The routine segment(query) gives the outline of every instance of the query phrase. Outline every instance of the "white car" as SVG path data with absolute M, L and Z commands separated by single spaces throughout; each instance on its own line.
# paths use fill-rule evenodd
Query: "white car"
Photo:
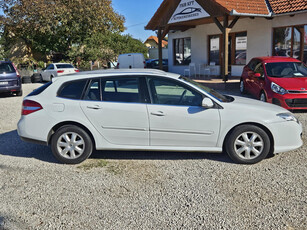
M 265 158 L 269 153 L 277 153 L 292 150 L 298 148 L 302 145 L 302 126 L 292 113 L 278 106 L 247 98 L 227 96 L 222 95 L 187 78 L 158 70 L 127 70 L 122 70 L 82 72 L 62 78 L 56 78 L 34 91 L 24 98 L 21 118 L 18 124 L 18 133 L 22 140 L 50 145 L 55 156 L 60 162 L 71 164 L 79 163 L 88 158 L 94 149 L 101 150 L 132 150 L 167 151 L 197 151 L 220 152 L 225 150 L 235 162 L 249 164 L 258 162 Z
M 53 64 L 49 64 L 46 69 L 43 70 L 40 75 L 41 75 L 41 80 L 44 81 L 50 81 L 55 77 L 74 73 L 79 72 L 79 70 L 75 68 L 72 64 L 68 63 L 51 63 Z

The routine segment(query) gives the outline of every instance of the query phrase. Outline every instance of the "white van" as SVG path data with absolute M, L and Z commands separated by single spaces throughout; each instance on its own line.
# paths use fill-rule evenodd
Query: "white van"
M 118 56 L 118 60 L 117 67 L 118 69 L 129 68 L 127 69 L 136 68 L 145 68 L 145 59 L 143 54 L 141 53 L 129 53 L 127 54 L 122 54 Z

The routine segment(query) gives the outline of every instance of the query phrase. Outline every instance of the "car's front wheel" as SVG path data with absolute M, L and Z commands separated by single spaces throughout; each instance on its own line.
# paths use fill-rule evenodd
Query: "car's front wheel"
M 270 139 L 268 135 L 264 130 L 259 127 L 252 125 L 241 125 L 234 128 L 232 132 L 227 137 L 225 143 L 225 147 L 226 151 L 231 159 L 236 163 L 249 164 L 253 164 L 259 162 L 265 158 L 268 154 L 270 150 Z
M 262 91 L 259 98 L 261 100 L 259 101 L 267 102 L 267 99 L 265 93 Z
M 243 79 L 241 79 L 240 82 L 240 93 L 242 94 L 246 94 L 245 84 L 244 83 Z
M 93 148 L 93 143 L 88 133 L 80 127 L 72 125 L 68 125 L 62 127 L 56 131 L 51 140 L 51 145 L 52 151 L 54 155 L 60 162 L 68 164 L 76 164 L 80 163 L 88 158 L 92 152 Z

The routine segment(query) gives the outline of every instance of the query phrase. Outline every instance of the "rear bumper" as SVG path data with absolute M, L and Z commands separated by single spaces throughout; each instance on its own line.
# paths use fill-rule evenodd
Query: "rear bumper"
M 22 87 L 21 88 L 21 83 L 20 85 L 6 86 L 0 86 L 0 93 L 10 92 L 14 92 L 21 91 Z

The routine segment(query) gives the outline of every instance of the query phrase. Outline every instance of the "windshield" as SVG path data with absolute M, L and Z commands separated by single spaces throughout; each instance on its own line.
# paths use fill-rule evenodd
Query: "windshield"
M 307 68 L 304 63 L 298 62 L 278 62 L 274 63 L 267 63 L 265 64 L 267 73 L 268 76 L 272 77 L 283 78 L 302 77 L 307 77 Z
M 200 89 L 203 90 L 208 93 L 212 96 L 218 100 L 222 102 L 228 102 L 232 101 L 231 98 L 229 98 L 219 93 L 214 90 L 199 83 L 194 81 L 189 78 L 181 76 L 178 78 L 181 79 L 190 83 Z

